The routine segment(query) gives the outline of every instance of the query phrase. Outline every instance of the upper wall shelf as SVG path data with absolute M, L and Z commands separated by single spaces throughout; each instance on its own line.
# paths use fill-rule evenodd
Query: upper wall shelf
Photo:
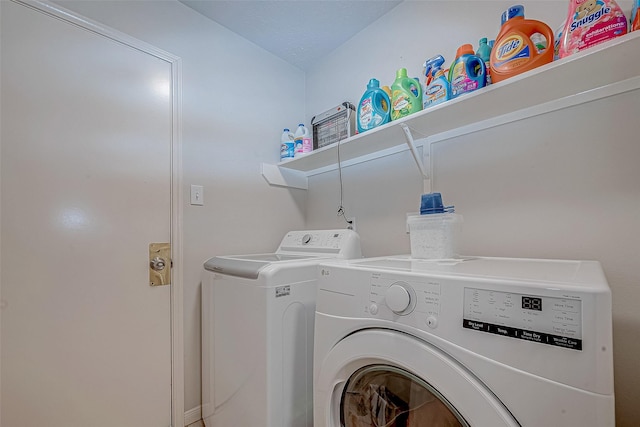
M 407 139 L 402 124 L 406 125 L 415 139 L 427 137 L 476 123 L 519 110 L 568 97 L 635 77 L 640 76 L 640 31 L 636 31 L 571 56 L 537 68 L 506 80 L 384 125 L 365 133 L 359 134 L 340 142 L 340 158 L 342 162 L 354 159 L 404 144 Z M 306 188 L 306 176 L 312 171 L 337 163 L 336 144 L 320 149 L 301 157 L 284 161 L 277 164 L 279 170 L 287 169 L 289 175 L 301 175 L 298 188 Z M 267 165 L 263 165 L 263 174 L 267 180 L 276 185 L 290 185 L 282 182 L 272 182 L 264 172 Z

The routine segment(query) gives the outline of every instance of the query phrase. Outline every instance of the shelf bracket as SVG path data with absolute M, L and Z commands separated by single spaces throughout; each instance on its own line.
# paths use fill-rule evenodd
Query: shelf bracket
M 423 163 L 418 154 L 415 146 L 413 137 L 411 131 L 408 126 L 404 123 L 400 123 L 399 125 L 404 132 L 407 144 L 412 154 L 420 172 L 424 180 L 430 179 L 428 174 L 426 173 L 424 168 Z
M 269 184 L 278 186 L 289 187 L 307 190 L 308 188 L 308 180 L 306 174 L 303 172 L 291 169 L 281 168 L 275 165 L 264 163 L 261 164 L 261 171 L 262 175 Z

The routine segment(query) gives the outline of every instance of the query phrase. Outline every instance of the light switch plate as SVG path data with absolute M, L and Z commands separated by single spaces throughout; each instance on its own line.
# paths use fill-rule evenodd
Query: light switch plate
M 204 205 L 204 193 L 203 186 L 199 185 L 191 185 L 190 197 L 191 199 L 191 205 Z

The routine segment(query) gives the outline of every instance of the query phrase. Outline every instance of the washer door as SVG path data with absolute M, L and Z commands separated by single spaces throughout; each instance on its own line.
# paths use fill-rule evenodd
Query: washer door
M 315 384 L 315 425 L 330 427 L 484 427 L 516 427 L 520 425 L 494 394 L 469 371 L 455 360 L 434 346 L 416 338 L 397 331 L 373 329 L 357 332 L 345 338 L 333 347 L 321 364 Z

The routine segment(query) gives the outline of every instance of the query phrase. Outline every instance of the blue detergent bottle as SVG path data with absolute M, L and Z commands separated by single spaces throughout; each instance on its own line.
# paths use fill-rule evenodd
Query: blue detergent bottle
M 369 81 L 366 91 L 365 91 L 358 105 L 356 119 L 358 132 L 361 133 L 386 123 L 390 122 L 390 110 L 391 102 L 387 93 L 381 88 L 378 80 L 374 78 Z
M 449 71 L 449 80 L 451 87 L 451 100 L 461 95 L 486 86 L 486 66 L 484 62 L 481 58 L 474 54 L 473 46 L 470 44 L 466 44 L 459 47 L 457 51 L 456 58 L 452 64 Z
M 438 55 L 426 61 L 424 65 L 425 69 L 425 75 L 428 76 L 431 72 L 431 78 L 425 89 L 423 97 L 423 108 L 425 108 L 439 104 L 450 99 L 451 95 L 451 90 L 449 81 L 441 68 L 445 61 L 444 57 L 442 55 Z
M 479 57 L 484 61 L 486 69 L 486 85 L 491 84 L 490 65 L 490 59 L 492 48 L 492 46 L 490 46 L 487 38 L 481 38 L 479 41 L 479 45 L 476 54 Z

